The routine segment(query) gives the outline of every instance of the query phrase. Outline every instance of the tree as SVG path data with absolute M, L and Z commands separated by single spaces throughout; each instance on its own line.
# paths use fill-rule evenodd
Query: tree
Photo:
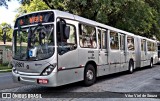
M 1 0 L 0 2 L 0 6 L 4 6 L 4 7 L 8 8 L 7 2 L 5 1 L 11 1 L 9 0 Z
M 132 1 L 127 1 L 121 4 L 119 8 L 119 11 L 115 14 L 110 15 L 109 18 L 110 19 L 111 19 L 109 23 L 109 24 L 113 24 L 112 25 L 124 30 L 135 33 L 136 34 L 147 37 L 151 37 L 153 33 L 151 31 L 152 25 L 156 23 L 156 14 L 155 10 L 148 5 L 142 0 L 141 1 L 139 0 L 134 0 Z
M 155 10 L 157 14 L 156 17 L 156 22 L 153 26 L 152 24 L 152 28 L 151 31 L 156 34 L 155 35 L 160 41 L 160 34 L 159 36 L 160 30 L 160 1 L 158 0 L 145 0 L 146 3 Z
M 12 40 L 12 36 L 13 30 L 11 27 L 8 27 L 4 30 L 6 30 L 6 38 L 7 40 L 5 41 L 11 41 Z M 2 29 L 6 26 L 11 26 L 11 25 L 4 22 L 4 24 L 3 22 L 0 26 L 0 41 L 2 41 L 3 33 L 2 34 Z
M 20 16 L 21 15 L 25 13 L 28 13 L 41 10 L 45 10 L 50 9 L 42 0 L 34 0 L 30 1 L 27 1 L 29 2 L 22 5 L 20 6 L 22 7 L 18 8 L 18 12 Z M 25 2 L 27 2 L 26 0 Z M 24 3 L 24 2 L 23 1 L 23 3 Z
M 160 1 L 158 0 L 111 0 L 43 0 L 44 3 L 51 9 L 58 9 L 63 11 L 67 11 L 74 14 L 102 23 L 127 31 L 143 36 L 150 38 L 153 36 L 155 36 L 160 39 L 159 32 L 160 34 L 160 24 L 159 26 L 160 18 Z M 24 0 L 26 1 L 22 4 L 31 4 L 32 1 L 28 2 L 30 3 L 25 2 L 29 0 Z

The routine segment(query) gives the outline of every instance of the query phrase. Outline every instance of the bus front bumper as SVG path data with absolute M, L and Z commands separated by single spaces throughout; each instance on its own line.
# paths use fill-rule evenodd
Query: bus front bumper
M 57 87 L 57 79 L 56 81 L 57 74 L 56 76 L 57 73 L 52 72 L 50 75 L 46 76 L 36 76 L 24 75 L 18 74 L 14 72 L 13 71 L 12 69 L 13 81 L 17 83 L 28 84 L 36 85 L 41 86 L 53 87 Z

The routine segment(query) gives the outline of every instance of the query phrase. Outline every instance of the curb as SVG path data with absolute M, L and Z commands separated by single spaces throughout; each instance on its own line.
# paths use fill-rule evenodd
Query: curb
M 11 70 L 13 69 L 6 69 L 4 70 L 0 70 L 0 72 Z

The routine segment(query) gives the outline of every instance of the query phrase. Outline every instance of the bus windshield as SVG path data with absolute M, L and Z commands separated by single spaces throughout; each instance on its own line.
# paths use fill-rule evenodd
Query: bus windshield
M 53 34 L 54 30 L 53 24 L 50 24 L 46 25 L 40 25 L 29 27 L 19 29 L 14 30 L 13 36 L 14 40 L 13 49 L 13 58 L 19 60 L 39 60 L 46 59 L 50 57 L 54 54 L 54 38 Z

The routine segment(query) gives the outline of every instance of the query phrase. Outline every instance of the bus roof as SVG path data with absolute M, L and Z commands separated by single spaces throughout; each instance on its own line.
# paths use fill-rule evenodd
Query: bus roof
M 19 17 L 27 16 L 25 15 L 31 14 L 44 12 L 53 11 L 55 16 L 57 16 L 54 18 L 59 17 L 75 20 L 83 23 L 86 23 L 86 21 L 88 25 L 89 24 L 93 25 L 97 27 L 103 28 L 115 31 L 119 33 L 122 33 L 128 35 L 137 37 L 148 40 L 149 41 L 156 41 L 145 37 L 144 37 L 137 35 L 134 34 L 126 31 L 124 31 L 120 29 L 109 26 L 95 21 L 85 18 L 66 12 L 57 10 L 41 10 L 43 11 L 38 11 L 30 13 L 25 14 Z

